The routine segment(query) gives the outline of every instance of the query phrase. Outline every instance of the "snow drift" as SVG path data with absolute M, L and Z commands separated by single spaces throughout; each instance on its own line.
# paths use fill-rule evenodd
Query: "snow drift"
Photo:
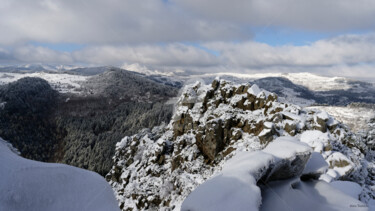
M 52 210 L 57 211 L 101 211 L 105 210 L 111 211 L 119 210 L 112 189 L 104 179 L 96 173 L 62 164 L 58 164 L 44 163 L 25 159 L 17 155 L 10 145 L 0 138 L 0 210 L 13 211 L 20 211 L 24 210 L 35 211 L 48 211 Z

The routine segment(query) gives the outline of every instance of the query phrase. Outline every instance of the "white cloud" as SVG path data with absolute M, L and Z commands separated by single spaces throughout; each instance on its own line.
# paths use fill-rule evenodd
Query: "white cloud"
M 0 0 L 0 27 L 4 33 L 0 36 L 0 44 L 5 45 L 23 44 L 32 41 L 47 43 L 71 43 L 99 45 L 105 45 L 122 44 L 120 45 L 180 42 L 190 41 L 194 42 L 215 41 L 248 40 L 252 38 L 251 27 L 256 26 L 273 26 L 316 31 L 333 31 L 374 30 L 375 24 L 375 1 L 371 0 L 267 0 L 235 0 L 231 1 L 221 0 L 171 0 L 167 1 L 159 0 L 145 0 L 141 2 L 137 0 L 33 0 Z
M 217 63 L 217 59 L 214 55 L 210 54 L 203 50 L 192 46 L 176 43 L 175 44 L 161 45 L 151 45 L 129 46 L 124 46 L 120 47 L 114 46 L 105 46 L 89 47 L 80 51 L 72 53 L 78 61 L 94 64 L 122 64 L 123 62 L 138 63 L 144 64 L 157 67 L 181 66 L 188 67 L 193 67 L 212 66 Z
M 174 2 L 189 11 L 200 17 L 205 19 L 227 21 L 235 22 L 243 24 L 263 26 L 272 25 L 277 26 L 311 30 L 328 31 L 344 30 L 363 29 L 368 29 L 373 30 L 375 26 L 375 1 L 371 0 L 303 0 L 235 0 L 230 1 L 224 0 L 210 0 L 206 1 L 194 0 L 175 0 Z
M 364 76 L 375 77 L 375 33 L 359 35 L 346 35 L 320 40 L 304 46 L 294 46 L 290 45 L 278 46 L 271 46 L 267 44 L 252 41 L 236 42 L 211 42 L 201 43 L 201 46 L 176 43 L 161 45 L 153 44 L 129 45 L 125 46 L 105 45 L 90 46 L 71 53 L 54 51 L 47 48 L 28 45 L 11 50 L 0 49 L 0 60 L 4 63 L 42 63 L 69 64 L 112 65 L 125 67 L 135 71 L 180 72 L 190 73 L 234 72 L 250 73 L 261 72 L 310 72 L 330 75 L 355 77 Z M 217 56 L 210 53 L 212 51 L 219 52 Z
M 227 40 L 235 38 L 249 38 L 249 36 L 240 33 L 240 26 L 229 22 L 223 23 L 196 18 L 182 8 L 172 4 L 167 4 L 160 0 L 145 0 L 141 2 L 134 0 L 93 0 L 89 1 L 81 0 L 37 0 L 33 1 L 25 0 L 10 1 L 6 0 L 0 0 L 0 28 L 7 33 L 0 36 L 0 44 L 8 44 L 23 43 L 31 41 L 57 43 L 60 42 L 68 43 L 91 44 L 131 44 L 184 41 L 209 40 Z
M 220 52 L 223 60 L 234 66 L 252 68 L 266 68 L 276 66 L 284 66 L 296 68 L 304 67 L 323 66 L 341 65 L 344 64 L 349 65 L 359 63 L 367 63 L 375 62 L 375 34 L 368 34 L 364 35 L 345 35 L 330 39 L 322 40 L 317 41 L 309 45 L 301 46 L 283 45 L 285 46 L 271 46 L 263 43 L 253 42 L 252 41 L 241 43 L 230 43 L 226 42 L 210 43 L 206 44 L 207 47 Z
M 15 48 L 13 52 L 13 57 L 16 61 L 25 63 L 31 63 L 35 62 L 42 63 L 49 63 L 66 64 L 73 63 L 74 61 L 72 57 L 69 53 L 59 52 L 43 47 L 37 47 L 30 45 L 26 45 L 28 46 L 19 47 Z

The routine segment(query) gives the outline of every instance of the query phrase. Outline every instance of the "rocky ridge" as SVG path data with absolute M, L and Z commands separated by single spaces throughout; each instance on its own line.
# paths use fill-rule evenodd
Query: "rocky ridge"
M 319 153 L 330 168 L 306 173 L 309 178 L 315 178 L 330 182 L 336 180 L 349 180 L 354 181 L 362 186 L 361 201 L 366 202 L 374 199 L 374 161 L 368 156 L 371 152 L 361 138 L 350 132 L 348 128 L 337 121 L 326 113 L 318 110 L 305 110 L 296 105 L 278 102 L 276 94 L 259 89 L 257 85 L 243 84 L 239 85 L 223 80 L 214 80 L 212 84 L 206 85 L 199 82 L 185 87 L 176 105 L 174 114 L 170 123 L 150 130 L 146 129 L 135 135 L 125 137 L 116 146 L 116 152 L 114 158 L 115 165 L 106 177 L 115 191 L 120 204 L 120 208 L 124 210 L 168 210 L 179 209 L 183 201 L 195 188 L 214 175 L 220 172 L 223 166 L 230 158 L 243 151 L 258 151 L 263 149 L 278 137 L 293 136 L 311 147 L 314 153 Z M 305 161 L 302 165 L 297 166 L 298 172 L 304 171 Z M 275 166 L 267 170 L 272 172 Z

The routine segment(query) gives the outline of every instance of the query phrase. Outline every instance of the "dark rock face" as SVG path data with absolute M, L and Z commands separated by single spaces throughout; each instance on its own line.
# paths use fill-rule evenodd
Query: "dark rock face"
M 216 154 L 223 150 L 225 145 L 224 139 L 223 136 L 224 130 L 222 124 L 223 124 L 221 120 L 216 120 L 218 121 L 212 121 L 208 122 L 206 127 L 204 131 L 202 131 L 204 135 L 204 139 L 203 137 L 199 135 L 197 139 L 197 144 L 200 149 L 201 149 L 202 153 L 206 155 L 209 159 L 213 160 L 215 158 Z

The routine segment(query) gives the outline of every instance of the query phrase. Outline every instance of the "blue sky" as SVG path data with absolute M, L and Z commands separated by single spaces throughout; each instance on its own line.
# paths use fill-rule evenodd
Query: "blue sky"
M 124 67 L 136 66 L 152 70 L 173 72 L 178 71 L 216 72 L 223 71 L 248 72 L 288 72 L 305 71 L 317 73 L 326 73 L 346 76 L 364 74 L 373 75 L 375 56 L 375 1 L 371 0 L 267 0 L 235 0 L 231 1 L 221 0 L 146 0 L 141 2 L 134 0 L 92 0 L 89 5 L 85 0 L 70 1 L 58 0 L 13 1 L 9 0 L 0 0 L 0 26 L 5 32 L 0 37 L 0 65 L 34 63 L 65 64 L 83 64 L 92 66 L 109 65 Z

